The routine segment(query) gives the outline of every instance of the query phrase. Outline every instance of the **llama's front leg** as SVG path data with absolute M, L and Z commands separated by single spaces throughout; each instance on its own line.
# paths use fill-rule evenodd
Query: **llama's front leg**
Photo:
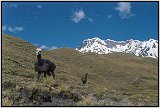
M 44 77 L 46 77 L 46 72 L 44 72 Z
M 54 72 L 51 72 L 52 75 L 55 81 L 55 76 Z

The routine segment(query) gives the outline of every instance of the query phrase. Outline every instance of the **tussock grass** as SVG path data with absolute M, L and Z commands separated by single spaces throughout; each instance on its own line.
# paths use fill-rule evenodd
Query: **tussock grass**
M 51 77 L 43 78 L 43 83 L 46 85 L 51 86 L 54 82 L 55 84 L 55 79 L 54 81 L 53 77 L 49 76 Z
M 57 90 L 56 88 L 55 91 L 57 94 L 58 94 L 63 91 L 70 91 L 70 86 L 69 85 L 61 84 L 62 85 L 58 86 Z
M 36 82 L 30 82 L 27 86 L 27 88 L 32 90 L 35 89 L 39 89 L 40 87 L 40 85 Z
M 12 106 L 13 104 L 13 100 L 12 100 L 7 97 L 3 99 L 2 100 L 2 105 L 5 106 Z
M 92 96 L 89 96 L 84 98 L 76 104 L 79 106 L 92 106 L 96 104 L 96 102 L 93 98 Z

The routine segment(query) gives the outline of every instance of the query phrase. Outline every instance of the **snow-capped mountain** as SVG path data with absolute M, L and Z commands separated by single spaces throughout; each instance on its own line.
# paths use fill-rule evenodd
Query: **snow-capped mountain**
M 100 54 L 106 54 L 114 52 L 120 52 L 131 53 L 137 56 L 145 57 L 149 57 L 156 58 L 158 57 L 158 40 L 150 39 L 147 41 L 132 40 L 131 38 L 131 40 L 123 41 L 116 41 L 108 39 L 106 40 L 101 40 L 100 38 L 96 37 L 94 38 L 84 40 L 80 48 L 76 48 L 76 50 L 77 50 L 84 53 L 85 52 L 94 52 Z

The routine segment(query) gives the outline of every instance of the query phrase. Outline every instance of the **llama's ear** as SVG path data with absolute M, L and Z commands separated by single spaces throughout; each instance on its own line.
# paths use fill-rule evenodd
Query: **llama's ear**
M 36 51 L 41 52 L 43 50 L 41 48 L 37 48 Z

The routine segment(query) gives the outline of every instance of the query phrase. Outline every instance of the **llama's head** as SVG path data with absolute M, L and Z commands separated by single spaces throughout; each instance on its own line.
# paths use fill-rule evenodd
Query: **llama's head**
M 89 76 L 88 75 L 88 73 L 85 73 L 85 77 Z
M 43 49 L 37 48 L 36 51 L 36 55 L 39 55 L 42 50 Z
M 37 60 L 40 60 L 41 58 L 41 54 L 39 53 L 43 50 L 39 48 L 36 49 L 36 54 Z

